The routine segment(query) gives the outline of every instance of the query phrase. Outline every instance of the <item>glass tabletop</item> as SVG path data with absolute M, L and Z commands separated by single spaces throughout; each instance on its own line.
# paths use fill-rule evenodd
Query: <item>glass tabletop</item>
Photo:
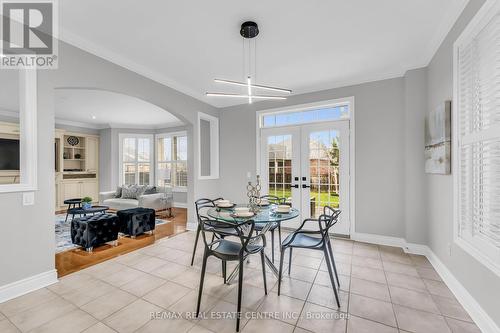
M 280 222 L 292 219 L 299 216 L 299 211 L 292 207 L 289 213 L 280 213 L 276 212 L 277 205 L 272 204 L 268 206 L 260 207 L 260 210 L 255 216 L 247 218 L 238 218 L 231 216 L 234 212 L 234 208 L 219 208 L 217 207 L 211 208 L 207 211 L 207 215 L 212 218 L 228 222 L 238 222 L 247 220 L 251 219 L 257 223 Z M 236 205 L 236 207 L 246 207 L 247 205 L 242 204 L 240 205 Z

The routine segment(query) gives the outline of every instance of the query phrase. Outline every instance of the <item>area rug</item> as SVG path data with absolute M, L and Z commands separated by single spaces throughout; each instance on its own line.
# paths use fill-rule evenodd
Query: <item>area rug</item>
M 56 253 L 57 253 L 73 249 L 79 247 L 73 244 L 71 240 L 71 235 L 70 231 L 71 225 L 71 216 L 69 216 L 67 222 L 65 222 L 66 214 L 55 214 L 55 231 Z M 156 222 L 156 226 L 164 224 L 171 222 L 167 220 L 158 219 L 157 217 Z

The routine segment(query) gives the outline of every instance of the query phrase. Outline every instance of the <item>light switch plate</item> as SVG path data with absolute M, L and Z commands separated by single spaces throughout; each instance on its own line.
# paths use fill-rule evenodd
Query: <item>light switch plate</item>
M 26 206 L 30 205 L 34 205 L 34 200 L 35 202 L 34 196 L 34 192 L 24 192 L 23 195 L 23 205 Z

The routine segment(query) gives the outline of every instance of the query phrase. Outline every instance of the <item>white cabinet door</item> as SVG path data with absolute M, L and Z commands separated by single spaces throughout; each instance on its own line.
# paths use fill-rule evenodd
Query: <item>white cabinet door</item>
M 87 196 L 92 198 L 94 203 L 98 202 L 99 201 L 98 194 L 98 185 L 97 181 L 83 181 L 81 184 L 81 196 L 82 198 Z
M 68 199 L 81 198 L 81 186 L 80 182 L 74 181 L 76 182 L 63 182 L 61 185 L 61 189 L 60 189 L 62 198 L 61 202 Z
M 94 137 L 87 137 L 86 140 L 86 171 L 91 172 L 97 172 L 98 170 L 98 166 L 99 144 L 99 139 Z

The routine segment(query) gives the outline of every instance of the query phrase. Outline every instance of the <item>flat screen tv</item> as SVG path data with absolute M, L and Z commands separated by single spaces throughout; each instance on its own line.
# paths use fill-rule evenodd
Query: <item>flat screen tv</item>
M 20 153 L 19 140 L 11 139 L 4 139 L 0 138 L 0 170 L 20 170 Z

